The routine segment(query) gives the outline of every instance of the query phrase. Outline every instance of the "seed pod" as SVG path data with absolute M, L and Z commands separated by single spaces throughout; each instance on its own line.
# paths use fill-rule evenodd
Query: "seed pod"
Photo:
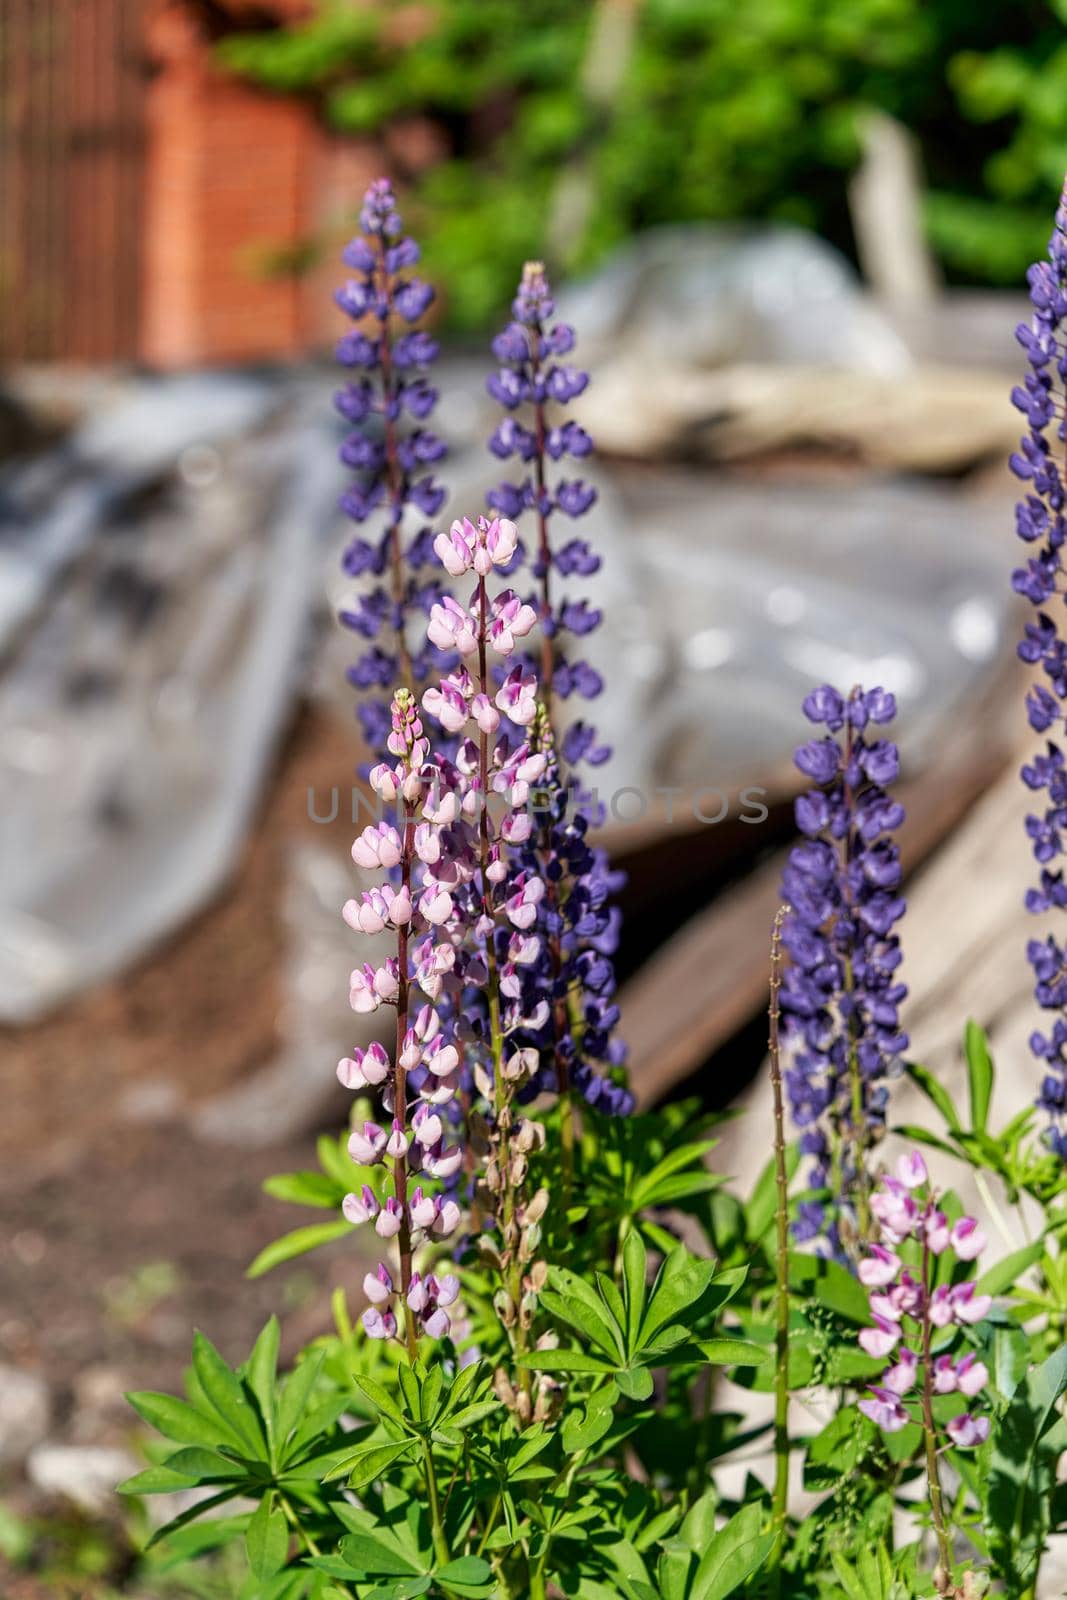
M 517 1319 L 517 1313 L 514 1303 L 505 1289 L 499 1289 L 493 1297 L 493 1305 L 500 1322 L 506 1329 L 510 1329 L 514 1326 Z

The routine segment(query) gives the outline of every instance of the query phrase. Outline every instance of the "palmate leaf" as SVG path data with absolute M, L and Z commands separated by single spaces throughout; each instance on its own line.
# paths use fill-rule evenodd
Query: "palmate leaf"
M 623 1328 L 603 1297 L 576 1274 L 565 1268 L 554 1266 L 549 1269 L 548 1288 L 542 1291 L 540 1299 L 545 1310 L 582 1334 L 611 1360 L 622 1360 L 625 1354 L 625 1336 Z

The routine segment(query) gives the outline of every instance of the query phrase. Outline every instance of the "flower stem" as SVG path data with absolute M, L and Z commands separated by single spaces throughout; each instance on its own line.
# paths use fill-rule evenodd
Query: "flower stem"
M 389 322 L 392 307 L 390 276 L 386 263 L 387 247 L 383 236 L 378 241 L 380 256 L 381 331 L 379 349 L 383 391 L 382 400 L 386 469 L 390 501 L 389 539 L 391 576 L 395 612 L 394 623 L 400 667 L 398 683 L 414 691 L 413 670 L 405 632 L 405 571 L 400 532 L 404 501 L 404 475 L 399 456 L 395 417 L 396 393 Z
M 789 1459 L 790 1447 L 788 1424 L 789 1384 L 788 1191 L 779 1031 L 782 953 L 781 948 L 782 925 L 790 907 L 783 905 L 777 910 L 772 931 L 769 1019 L 769 1052 L 774 1114 L 774 1153 L 776 1192 L 776 1307 L 774 1435 L 775 1471 L 772 1507 L 771 1596 L 778 1597 L 781 1586 L 781 1566 L 788 1520 Z
M 441 1513 L 439 1494 L 431 1448 L 428 1442 L 423 1440 L 424 1474 L 433 1546 L 436 1559 L 440 1565 L 447 1565 L 451 1559 Z
M 503 1072 L 503 1032 L 500 1001 L 500 981 L 494 941 L 495 922 L 490 879 L 488 875 L 490 852 L 488 797 L 489 783 L 489 735 L 479 732 L 479 778 L 480 782 L 479 845 L 487 977 L 486 991 L 488 1004 L 493 1072 L 493 1089 L 499 1151 L 498 1157 L 501 1189 L 501 1227 L 505 1248 L 505 1287 L 514 1307 L 514 1323 L 510 1334 L 513 1353 L 517 1356 L 524 1352 L 526 1341 L 521 1318 L 522 1274 L 518 1258 L 516 1208 L 510 1148 L 511 1091 Z M 479 693 L 488 696 L 490 688 L 487 659 L 489 607 L 485 576 L 478 576 L 477 595 Z M 524 1367 L 519 1373 L 521 1389 L 528 1394 L 532 1385 L 531 1375 Z
M 945 1518 L 944 1505 L 938 1467 L 936 1434 L 932 1408 L 933 1390 L 931 1349 L 932 1343 L 932 1327 L 929 1315 L 931 1285 L 929 1240 L 924 1234 L 922 1252 L 922 1274 L 923 1294 L 922 1317 L 922 1358 L 923 1366 L 922 1411 L 925 1455 L 931 1511 L 938 1549 L 938 1565 L 946 1586 L 950 1583 L 952 1556 Z
M 417 1357 L 417 1338 L 414 1315 L 406 1299 L 411 1284 L 413 1255 L 410 1223 L 407 1206 L 407 1155 L 405 1151 L 393 1159 L 394 1194 L 401 1213 L 398 1237 L 405 1337 L 409 1360 L 413 1363 Z M 398 983 L 395 1052 L 393 1074 L 393 1116 L 407 1126 L 406 1072 L 401 1062 L 408 1022 L 409 994 L 408 961 L 408 924 L 400 924 L 397 933 Z M 403 889 L 410 891 L 415 822 L 412 816 L 404 821 L 401 874 Z

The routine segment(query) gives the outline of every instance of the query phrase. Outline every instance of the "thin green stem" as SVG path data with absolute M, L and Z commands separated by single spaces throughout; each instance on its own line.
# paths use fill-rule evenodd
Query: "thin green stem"
M 921 1274 L 923 1298 L 922 1315 L 922 1361 L 923 1365 L 922 1412 L 925 1455 L 932 1518 L 938 1549 L 938 1564 L 941 1577 L 935 1574 L 935 1585 L 943 1594 L 951 1580 L 952 1554 L 946 1523 L 937 1456 L 937 1441 L 932 1407 L 933 1395 L 932 1360 L 932 1326 L 928 1315 L 931 1290 L 930 1251 L 929 1241 L 924 1233 Z
M 521 1317 L 522 1271 L 517 1249 L 516 1196 L 511 1172 L 510 1131 L 512 1089 L 503 1072 L 504 1035 L 501 1018 L 500 981 L 493 936 L 494 912 L 490 879 L 489 784 L 489 739 L 482 731 L 479 738 L 479 849 L 483 914 L 488 931 L 485 941 L 487 972 L 487 994 L 493 1074 L 494 1105 L 499 1139 L 499 1172 L 501 1188 L 501 1220 L 505 1252 L 511 1254 L 505 1274 L 505 1287 L 514 1307 L 514 1324 L 509 1331 L 513 1354 L 517 1357 L 525 1352 L 526 1339 Z M 479 575 L 476 593 L 479 691 L 488 696 L 491 688 L 487 662 L 489 606 L 485 576 Z M 521 1367 L 518 1376 L 521 1389 L 528 1395 L 533 1387 L 530 1372 Z
M 545 1600 L 546 1590 L 545 1573 L 544 1569 L 547 1556 L 547 1550 L 545 1555 L 529 1572 L 529 1592 L 530 1600 Z
M 424 1477 L 431 1528 L 431 1534 L 435 1556 L 439 1565 L 447 1565 L 451 1559 L 442 1517 L 439 1494 L 431 1448 L 428 1442 L 423 1440 Z
M 487 1542 L 494 1528 L 502 1506 L 502 1494 L 498 1494 L 494 1500 L 486 1526 L 476 1551 L 477 1556 L 482 1556 Z
M 769 1018 L 769 1051 L 774 1113 L 774 1154 L 777 1203 L 776 1207 L 775 1380 L 774 1428 L 775 1473 L 772 1506 L 771 1596 L 776 1600 L 781 1591 L 781 1567 L 788 1521 L 789 1466 L 790 1446 L 788 1425 L 789 1377 L 788 1192 L 779 1030 L 782 955 L 781 950 L 782 925 L 790 907 L 780 906 L 775 917 L 772 934 Z

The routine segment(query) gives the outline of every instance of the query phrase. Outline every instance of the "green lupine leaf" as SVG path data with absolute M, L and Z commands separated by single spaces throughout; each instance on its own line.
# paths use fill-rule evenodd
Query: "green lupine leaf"
M 148 1495 L 172 1492 L 194 1486 L 198 1480 L 194 1477 L 180 1473 L 164 1465 L 147 1468 L 118 1484 L 116 1492 L 125 1495 Z
M 245 1533 L 245 1545 L 250 1567 L 254 1576 L 262 1580 L 270 1579 L 283 1565 L 287 1557 L 289 1538 L 285 1515 L 277 1505 L 275 1494 L 265 1496 L 250 1520 Z
M 271 1176 L 263 1184 L 263 1191 L 280 1201 L 322 1209 L 338 1209 L 348 1191 L 347 1187 L 326 1174 L 312 1171 L 302 1171 Z
M 977 1293 L 999 1296 L 1016 1284 L 1026 1271 L 1040 1259 L 1044 1252 L 1044 1240 L 1036 1240 L 996 1262 L 976 1283 Z
M 663 1183 L 686 1168 L 702 1163 L 704 1156 L 712 1151 L 718 1144 L 718 1139 L 710 1139 L 695 1143 L 684 1144 L 670 1151 L 648 1172 L 639 1177 L 631 1192 L 631 1203 L 634 1211 L 659 1203 L 658 1194 Z
M 642 1366 L 634 1368 L 620 1368 L 614 1373 L 616 1383 L 621 1393 L 628 1398 L 637 1401 L 646 1400 L 653 1393 L 654 1384 L 651 1372 Z
M 354 1488 L 361 1488 L 377 1479 L 390 1467 L 414 1451 L 417 1442 L 411 1437 L 399 1441 L 377 1440 L 344 1453 L 322 1477 L 326 1481 L 348 1474 L 350 1485 Z
M 324 1357 L 321 1351 L 302 1360 L 285 1381 L 278 1410 L 277 1425 L 277 1437 L 284 1451 L 294 1433 L 300 1426 L 310 1397 L 322 1368 Z
M 579 1413 L 572 1412 L 564 1418 L 560 1436 L 563 1449 L 568 1455 L 589 1449 L 603 1438 L 611 1429 L 613 1418 L 611 1399 L 611 1388 L 601 1392 L 607 1397 L 602 1403 L 599 1393 L 591 1397 L 584 1411 Z
M 994 1080 L 994 1068 L 985 1031 L 972 1020 L 968 1020 L 965 1030 L 964 1047 L 967 1062 L 971 1119 L 972 1129 L 985 1133 L 991 1100 Z
M 631 1230 L 623 1246 L 623 1278 L 625 1294 L 626 1321 L 624 1325 L 626 1349 L 631 1352 L 637 1348 L 637 1339 L 644 1313 L 646 1291 L 647 1253 L 638 1230 Z
M 246 1376 L 248 1384 L 257 1402 L 265 1431 L 272 1462 L 274 1458 L 275 1440 L 277 1364 L 280 1340 L 280 1329 L 277 1317 L 273 1315 L 265 1325 L 257 1339 L 247 1363 Z
M 247 1276 L 252 1279 L 260 1277 L 277 1266 L 350 1234 L 352 1230 L 348 1221 L 342 1218 L 332 1222 L 301 1227 L 281 1237 L 265 1247 L 256 1257 L 247 1271 Z
M 204 1395 L 222 1419 L 233 1428 L 253 1455 L 262 1456 L 266 1453 L 266 1440 L 260 1424 L 239 1380 L 209 1340 L 198 1330 L 194 1333 L 192 1357 L 193 1369 Z
M 773 1544 L 773 1535 L 760 1533 L 764 1515 L 762 1507 L 754 1504 L 742 1509 L 715 1535 L 700 1562 L 694 1579 L 691 1600 L 724 1600 L 738 1590 L 763 1564 Z
M 370 1534 L 361 1533 L 349 1535 L 341 1540 L 339 1548 L 343 1560 L 367 1576 L 392 1575 L 402 1576 L 421 1575 L 417 1566 L 397 1548 Z
M 745 1339 L 726 1337 L 719 1337 L 708 1340 L 698 1340 L 699 1347 L 708 1363 L 713 1365 L 753 1367 L 766 1365 L 774 1361 L 774 1350 Z
M 925 1067 L 917 1063 L 905 1063 L 905 1071 L 940 1112 L 950 1130 L 954 1133 L 962 1132 L 963 1128 L 957 1111 L 951 1097 L 937 1078 Z
M 493 1581 L 492 1567 L 483 1559 L 474 1555 L 466 1555 L 453 1560 L 436 1570 L 435 1578 L 438 1583 L 461 1587 L 470 1590 L 482 1588 Z
M 551 1372 L 556 1371 L 568 1371 L 603 1374 L 612 1372 L 614 1368 L 611 1363 L 582 1351 L 557 1349 L 530 1352 L 520 1358 L 520 1365 L 531 1370 Z
M 838 1262 L 826 1258 L 790 1251 L 788 1260 L 790 1288 L 796 1293 L 809 1295 L 825 1307 L 850 1321 L 863 1324 L 870 1319 L 868 1296 L 862 1285 Z
M 1058 1402 L 1067 1387 L 1067 1343 L 1023 1377 L 1009 1406 L 997 1422 L 993 1436 L 986 1492 L 985 1521 L 994 1567 L 1014 1592 L 1023 1592 L 1031 1582 L 1050 1526 L 1050 1507 L 1061 1444 L 1054 1436 Z
M 709 1489 L 690 1507 L 679 1528 L 679 1537 L 689 1550 L 699 1555 L 706 1549 L 715 1532 L 715 1518 L 718 1496 L 714 1489 Z
M 362 1391 L 376 1411 L 387 1417 L 405 1431 L 409 1431 L 408 1419 L 392 1397 L 384 1387 L 366 1373 L 353 1373 L 353 1381 L 358 1389 Z
M 705 1295 L 716 1279 L 716 1263 L 698 1259 L 683 1247 L 676 1247 L 663 1262 L 652 1287 L 640 1333 L 642 1343 L 648 1343 L 662 1325 L 680 1318 L 688 1323 L 698 1315 Z
M 147 1542 L 145 1549 L 150 1550 L 179 1530 L 235 1497 L 240 1492 L 238 1487 L 230 1487 L 191 1506 L 153 1533 Z
M 224 1442 L 239 1446 L 244 1442 L 238 1432 L 217 1416 L 200 1410 L 185 1401 L 167 1394 L 146 1391 L 127 1394 L 126 1399 L 142 1418 L 166 1437 L 178 1443 L 212 1445 Z
M 586 1304 L 578 1302 L 565 1292 L 558 1292 L 554 1289 L 544 1289 L 540 1296 L 540 1304 L 549 1314 L 574 1329 L 613 1360 L 623 1360 L 624 1350 L 621 1334 L 614 1331 L 607 1308 L 601 1301 L 599 1312 L 593 1312 Z
M 164 1465 L 169 1469 L 200 1481 L 222 1481 L 248 1478 L 248 1472 L 244 1465 L 229 1459 L 215 1451 L 199 1446 L 188 1446 L 168 1457 Z

